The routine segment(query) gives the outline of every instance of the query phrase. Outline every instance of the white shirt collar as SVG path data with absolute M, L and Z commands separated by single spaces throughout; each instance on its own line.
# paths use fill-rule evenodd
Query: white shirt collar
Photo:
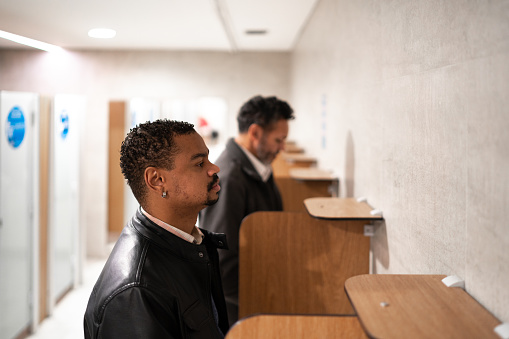
M 246 155 L 254 167 L 255 169 L 265 183 L 269 179 L 272 173 L 272 169 L 271 165 L 267 165 L 262 162 L 255 156 L 244 147 L 238 143 L 237 144 L 242 150 Z
M 140 207 L 143 214 L 153 222 L 164 229 L 182 239 L 195 244 L 201 244 L 204 236 L 202 232 L 200 231 L 198 227 L 194 226 L 191 235 L 175 227 L 170 225 L 159 219 L 151 215 L 147 212 L 141 207 Z

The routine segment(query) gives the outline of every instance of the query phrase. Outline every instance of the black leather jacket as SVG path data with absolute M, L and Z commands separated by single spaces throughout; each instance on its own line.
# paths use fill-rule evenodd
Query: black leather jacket
M 224 298 L 219 272 L 217 248 L 226 248 L 226 238 L 224 234 L 216 234 L 202 230 L 205 236 L 200 245 L 190 243 L 174 235 L 155 224 L 139 210 L 123 230 L 95 285 L 89 300 L 84 319 L 85 339 L 94 338 L 145 338 L 222 338 L 228 329 L 228 323 Z M 214 317 L 218 317 L 220 332 Z M 218 314 L 214 312 L 214 304 Z

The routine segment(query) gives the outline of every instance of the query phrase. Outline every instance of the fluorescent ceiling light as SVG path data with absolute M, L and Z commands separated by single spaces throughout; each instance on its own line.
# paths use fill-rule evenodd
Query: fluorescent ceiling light
M 14 42 L 32 47 L 50 52 L 56 52 L 64 50 L 61 47 L 25 37 L 0 30 L 0 37 Z
M 104 28 L 97 28 L 89 30 L 88 35 L 91 37 L 96 38 L 100 38 L 105 39 L 112 38 L 116 36 L 116 31 L 112 29 Z

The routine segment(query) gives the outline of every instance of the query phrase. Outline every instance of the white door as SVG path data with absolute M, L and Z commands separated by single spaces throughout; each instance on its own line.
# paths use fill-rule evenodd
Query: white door
M 76 283 L 79 253 L 79 213 L 80 135 L 81 121 L 85 111 L 86 100 L 83 96 L 59 94 L 55 96 L 51 122 L 50 173 L 49 229 L 50 287 L 50 310 L 55 305 L 58 299 Z
M 158 101 L 144 98 L 132 98 L 129 102 L 126 114 L 126 134 L 132 128 L 142 123 L 159 119 L 161 115 L 160 110 L 160 104 Z M 135 213 L 139 205 L 127 183 L 124 192 L 124 225 L 128 222 Z
M 32 276 L 33 235 L 37 234 L 38 228 L 35 216 L 38 210 L 36 206 L 39 200 L 34 200 L 38 195 L 38 172 L 38 151 L 34 146 L 34 142 L 38 137 L 38 125 L 36 121 L 38 114 L 38 96 L 32 93 L 0 92 L 0 193 L 0 327 L 0 338 L 10 338 L 14 337 L 31 324 L 31 293 L 33 289 Z

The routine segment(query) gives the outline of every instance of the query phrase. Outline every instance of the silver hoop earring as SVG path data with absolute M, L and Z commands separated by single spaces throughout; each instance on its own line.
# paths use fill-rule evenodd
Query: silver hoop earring
M 163 191 L 162 196 L 162 198 L 166 198 L 167 194 L 166 191 Z

